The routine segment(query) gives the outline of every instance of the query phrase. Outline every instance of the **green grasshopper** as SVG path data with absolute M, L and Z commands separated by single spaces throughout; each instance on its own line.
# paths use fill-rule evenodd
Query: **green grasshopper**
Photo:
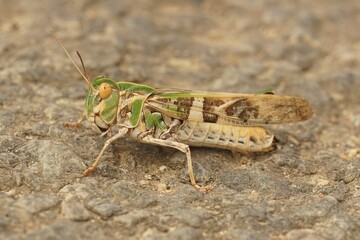
M 73 64 L 85 80 L 89 86 L 85 102 L 85 112 L 79 121 L 65 124 L 67 126 L 79 126 L 85 117 L 98 129 L 105 134 L 110 133 L 112 128 L 116 126 L 118 133 L 107 139 L 100 153 L 93 164 L 83 172 L 84 176 L 90 174 L 98 165 L 104 152 L 112 142 L 125 136 L 131 137 L 141 142 L 151 144 L 173 148 L 185 153 L 187 159 L 188 173 L 192 185 L 198 188 L 193 171 L 191 155 L 189 146 L 198 146 L 219 148 L 240 152 L 266 152 L 273 149 L 274 135 L 261 125 L 303 121 L 309 119 L 313 113 L 312 109 L 308 102 L 303 98 L 291 96 L 280 96 L 272 94 L 268 91 L 258 94 L 239 94 L 208 92 L 198 92 L 189 90 L 159 89 L 144 85 L 127 82 L 117 82 L 109 78 L 101 76 L 91 82 L 87 76 L 83 62 L 79 53 L 78 54 L 84 69 L 84 73 L 79 69 L 61 42 L 54 36 Z

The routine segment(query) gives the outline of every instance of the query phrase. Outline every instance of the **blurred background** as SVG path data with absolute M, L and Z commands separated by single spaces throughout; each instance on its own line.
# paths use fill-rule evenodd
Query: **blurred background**
M 0 0 L 0 171 L 1 192 L 0 238 L 62 239 L 70 237 L 154 239 L 240 238 L 255 239 L 281 238 L 292 239 L 353 239 L 360 234 L 359 226 L 360 112 L 360 3 L 356 0 L 308 0 L 296 1 L 276 0 L 226 1 L 204 0 L 184 1 L 146 0 L 10 1 Z M 49 32 L 57 35 L 77 62 L 76 49 L 81 53 L 90 77 L 105 75 L 117 81 L 129 81 L 157 87 L 240 93 L 253 93 L 270 86 L 278 94 L 305 97 L 314 108 L 315 116 L 307 122 L 273 127 L 279 142 L 278 151 L 260 156 L 242 156 L 237 161 L 225 150 L 193 149 L 193 161 L 198 162 L 201 176 L 215 188 L 210 194 L 204 195 L 195 191 L 180 175 L 185 166 L 184 156 L 168 149 L 160 149 L 126 140 L 119 141 L 108 152 L 97 173 L 88 178 L 82 179 L 79 174 L 97 155 L 104 142 L 90 127 L 88 123 L 79 129 L 64 129 L 63 122 L 77 119 L 83 110 L 86 84 Z M 165 165 L 168 170 L 163 172 L 158 169 Z

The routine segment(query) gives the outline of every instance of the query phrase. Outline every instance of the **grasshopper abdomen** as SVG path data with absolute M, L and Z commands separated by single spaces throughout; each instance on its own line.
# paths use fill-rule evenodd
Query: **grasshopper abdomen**
M 213 147 L 242 152 L 262 152 L 271 150 L 271 146 L 273 142 L 274 135 L 261 126 L 235 126 L 202 122 L 188 121 L 184 121 L 184 123 L 179 127 L 175 137 L 178 141 L 192 146 Z

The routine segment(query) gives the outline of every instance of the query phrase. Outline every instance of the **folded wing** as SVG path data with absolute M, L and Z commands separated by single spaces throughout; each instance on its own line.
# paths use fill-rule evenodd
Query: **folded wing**
M 177 119 L 204 122 L 218 123 L 230 125 L 249 125 L 266 124 L 287 123 L 308 120 L 313 114 L 312 109 L 308 102 L 303 98 L 291 96 L 282 96 L 270 94 L 236 94 L 222 93 L 200 92 L 195 92 L 183 90 L 170 90 L 162 89 L 156 91 L 147 99 L 145 105 L 166 115 Z

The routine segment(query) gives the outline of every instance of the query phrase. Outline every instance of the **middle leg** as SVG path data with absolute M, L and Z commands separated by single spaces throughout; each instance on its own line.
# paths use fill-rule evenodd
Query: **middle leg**
M 189 146 L 186 144 L 180 143 L 176 141 L 167 139 L 167 140 L 162 139 L 158 139 L 148 135 L 141 139 L 143 142 L 162 146 L 174 148 L 186 154 L 188 168 L 188 172 L 190 180 L 192 185 L 197 188 L 200 189 L 201 187 L 196 184 L 196 181 L 194 175 L 190 150 Z

